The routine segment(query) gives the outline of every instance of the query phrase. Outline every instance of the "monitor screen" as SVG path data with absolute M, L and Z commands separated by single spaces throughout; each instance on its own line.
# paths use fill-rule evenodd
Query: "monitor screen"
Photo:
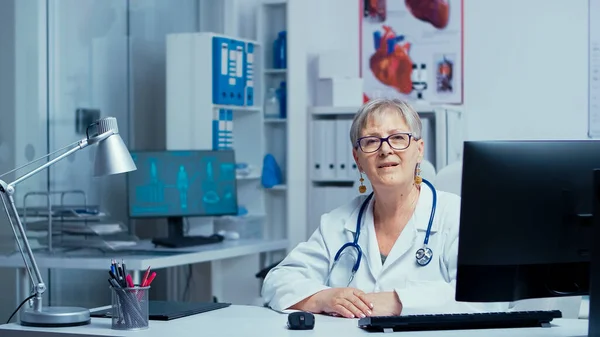
M 495 141 L 465 142 L 462 177 L 460 225 L 456 295 L 456 300 L 471 302 L 501 302 L 525 299 L 584 295 L 589 292 L 590 278 L 590 251 L 593 241 L 593 213 L 597 212 L 598 192 L 595 170 L 600 168 L 600 141 Z
M 137 167 L 136 171 L 128 173 L 128 200 L 129 216 L 133 218 L 150 217 L 173 217 L 234 215 L 238 213 L 236 174 L 236 169 L 234 151 L 226 150 L 218 151 L 200 150 L 180 151 L 132 151 L 131 155 Z

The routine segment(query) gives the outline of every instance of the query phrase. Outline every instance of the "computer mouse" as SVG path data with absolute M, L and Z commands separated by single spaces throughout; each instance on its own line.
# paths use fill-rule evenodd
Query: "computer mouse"
M 313 330 L 315 322 L 315 317 L 312 313 L 300 311 L 301 312 L 293 312 L 288 315 L 288 320 L 287 324 L 289 329 L 294 330 Z

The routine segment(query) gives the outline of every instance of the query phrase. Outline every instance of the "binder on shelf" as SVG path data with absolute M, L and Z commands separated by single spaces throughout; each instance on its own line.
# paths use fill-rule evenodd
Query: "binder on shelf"
M 226 125 L 226 133 L 225 144 L 227 149 L 233 149 L 234 147 L 233 126 L 233 110 L 227 110 L 226 115 L 227 120 Z
M 233 149 L 233 114 L 232 110 L 222 109 L 216 109 L 213 121 L 212 136 L 213 143 L 212 146 L 213 150 L 218 150 Z
M 245 71 L 245 85 L 246 83 L 245 92 L 245 100 L 246 100 L 245 104 L 248 106 L 254 106 L 254 44 L 248 42 L 246 46 Z
M 326 136 L 324 145 L 322 144 L 325 151 L 326 164 L 325 179 L 336 179 L 336 168 L 335 147 L 336 137 L 335 133 L 336 127 L 336 122 L 335 118 L 330 120 L 324 120 L 326 132 L 325 133 Z
M 352 149 L 351 145 L 349 141 L 349 129 L 347 126 L 347 120 L 343 119 L 336 119 L 335 122 L 335 140 L 334 144 L 335 148 L 335 163 L 336 161 L 335 176 L 336 180 L 344 180 L 349 178 L 348 155 L 349 151 L 351 156 Z
M 245 102 L 245 91 L 244 68 L 245 63 L 244 60 L 244 53 L 245 46 L 244 42 L 237 40 L 230 40 L 230 51 L 233 50 L 233 55 L 230 55 L 230 63 L 233 58 L 232 68 L 231 70 L 230 79 L 233 78 L 233 94 L 231 97 L 232 100 L 231 105 L 243 106 Z
M 229 89 L 229 64 L 230 60 L 229 43 L 229 39 L 222 37 L 213 37 L 212 49 L 213 57 L 213 69 L 212 73 L 213 81 L 212 80 L 213 88 L 213 103 L 216 104 L 227 105 L 231 104 Z
M 351 143 L 349 146 L 350 148 L 346 154 L 346 161 L 348 169 L 347 172 L 348 175 L 348 179 L 352 181 L 360 179 L 359 178 L 359 174 L 358 167 L 354 159 L 352 148 L 353 146 Z M 349 139 L 349 132 L 351 128 L 352 122 L 352 120 L 345 120 L 345 130 L 347 131 L 348 137 L 347 139 Z
M 324 152 L 321 150 L 324 142 L 325 136 L 323 133 L 326 130 L 322 127 L 323 121 L 319 120 L 312 120 L 312 135 L 311 139 L 312 143 L 311 168 L 311 175 L 312 179 L 317 180 L 322 179 L 324 169 L 323 168 L 325 160 L 324 161 L 323 154 Z
M 335 146 L 336 138 L 335 134 L 336 128 L 336 120 L 313 120 L 312 122 L 314 131 L 312 139 L 313 144 L 312 145 L 313 152 L 312 161 L 312 178 L 315 180 L 333 180 L 336 176 L 336 165 Z
M 312 121 L 312 147 L 311 179 L 315 181 L 326 182 L 347 182 L 358 181 L 359 175 L 358 168 L 355 162 L 353 154 L 353 148 L 349 138 L 349 131 L 353 120 L 345 119 L 333 119 L 321 120 L 317 119 Z

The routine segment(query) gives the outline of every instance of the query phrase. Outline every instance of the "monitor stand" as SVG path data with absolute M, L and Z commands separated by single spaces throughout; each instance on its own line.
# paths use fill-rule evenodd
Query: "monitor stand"
M 588 337 L 600 337 L 600 169 L 595 169 L 593 173 L 593 182 L 594 186 L 593 191 L 595 192 L 593 196 L 593 208 L 592 239 L 590 247 L 591 251 L 590 266 L 589 304 L 588 333 Z
M 167 217 L 168 227 L 168 237 L 155 237 L 151 242 L 158 246 L 173 248 L 179 248 L 197 246 L 208 244 L 223 242 L 223 236 L 214 234 L 209 236 L 196 235 L 190 236 L 186 236 L 184 233 L 184 217 Z
M 170 239 L 175 239 L 184 237 L 184 219 L 185 218 L 177 216 L 179 217 L 168 217 L 167 219 L 168 233 L 167 237 Z

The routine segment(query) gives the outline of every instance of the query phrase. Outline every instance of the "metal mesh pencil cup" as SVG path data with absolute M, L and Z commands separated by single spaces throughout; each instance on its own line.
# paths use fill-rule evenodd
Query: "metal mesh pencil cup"
M 150 286 L 142 287 L 138 286 L 127 288 L 116 288 L 111 286 L 111 305 L 112 329 L 121 330 L 138 330 L 147 329 L 149 324 L 149 308 L 148 299 Z

